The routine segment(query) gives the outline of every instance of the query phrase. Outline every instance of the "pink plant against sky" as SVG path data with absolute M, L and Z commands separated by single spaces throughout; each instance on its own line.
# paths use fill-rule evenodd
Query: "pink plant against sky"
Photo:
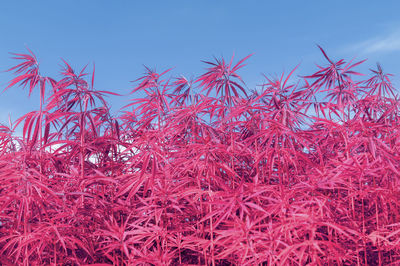
M 394 265 L 400 262 L 400 199 L 399 182 L 400 130 L 397 91 L 380 65 L 365 76 L 355 70 L 362 62 L 333 61 L 320 46 L 324 60 L 314 73 L 292 82 L 297 67 L 275 79 L 270 78 L 257 90 L 250 92 L 240 74 L 249 57 L 239 60 L 218 58 L 206 62 L 207 70 L 195 79 L 170 77 L 168 71 L 158 72 L 149 68 L 134 83 L 132 100 L 117 116 L 112 115 L 105 96 L 117 93 L 96 89 L 94 66 L 89 75 L 87 67 L 77 72 L 64 60 L 59 79 L 44 76 L 33 52 L 15 55 L 17 65 L 8 70 L 16 74 L 5 89 L 10 90 L 19 85 L 31 92 L 39 90 L 39 110 L 26 113 L 13 124 L 0 126 L 0 258 L 3 264 L 40 265 L 54 264 L 71 265 L 95 264 L 100 265 L 302 265 L 306 264 L 329 265 Z M 22 136 L 13 134 L 17 127 L 22 127 Z

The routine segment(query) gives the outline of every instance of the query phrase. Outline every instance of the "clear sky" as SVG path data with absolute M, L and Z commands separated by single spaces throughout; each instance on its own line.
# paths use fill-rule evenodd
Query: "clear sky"
M 96 88 L 103 90 L 109 90 L 126 95 L 134 85 L 130 82 L 143 74 L 143 64 L 161 70 L 174 66 L 173 74 L 200 75 L 205 67 L 200 61 L 222 56 L 229 58 L 234 54 L 236 59 L 255 53 L 241 73 L 249 88 L 264 82 L 261 73 L 274 76 L 290 70 L 301 62 L 297 75 L 310 74 L 316 70 L 315 63 L 324 64 L 324 60 L 316 46 L 320 44 L 333 59 L 345 58 L 370 59 L 358 70 L 363 71 L 374 66 L 378 60 L 385 70 L 396 75 L 395 84 L 400 86 L 400 28 L 400 1 L 224 1 L 220 0 L 208 1 L 203 0 L 125 1 L 75 0 L 61 1 L 0 1 L 0 71 L 15 65 L 8 52 L 25 52 L 25 45 L 32 49 L 40 61 L 42 74 L 57 78 L 62 57 L 78 70 L 88 63 L 96 63 Z M 28 92 L 16 87 L 0 94 L 0 122 L 4 121 L 10 112 L 13 120 L 25 113 L 36 109 L 38 105 L 37 93 L 27 100 Z M 112 97 L 113 112 L 126 103 L 129 97 L 118 98 Z M 0 72 L 1 92 L 12 77 L 9 73 Z

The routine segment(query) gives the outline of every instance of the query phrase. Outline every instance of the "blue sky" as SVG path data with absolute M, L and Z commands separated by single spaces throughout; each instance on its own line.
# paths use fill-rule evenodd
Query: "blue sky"
M 90 0 L 80 1 L 39 1 L 0 1 L 0 71 L 15 65 L 8 52 L 24 52 L 27 45 L 39 58 L 42 74 L 57 78 L 62 57 L 78 70 L 88 63 L 96 63 L 96 87 L 100 90 L 109 90 L 122 94 L 128 94 L 133 85 L 131 81 L 141 76 L 145 65 L 162 70 L 174 66 L 173 74 L 189 76 L 202 74 L 205 65 L 199 61 L 210 59 L 214 56 L 229 58 L 234 54 L 236 59 L 255 53 L 241 73 L 249 88 L 264 82 L 261 73 L 274 76 L 289 71 L 301 62 L 297 75 L 310 74 L 316 70 L 315 63 L 324 64 L 324 60 L 316 46 L 320 44 L 333 59 L 369 58 L 358 70 L 363 71 L 374 66 L 378 60 L 387 72 L 396 74 L 395 84 L 400 86 L 400 15 L 400 1 L 250 1 L 109 1 Z M 27 91 L 14 87 L 0 95 L 0 122 L 4 121 L 10 112 L 13 120 L 25 113 L 37 109 L 39 95 L 33 94 L 29 100 Z M 110 97 L 114 112 L 127 103 L 129 96 L 121 98 Z M 0 72 L 1 92 L 12 77 L 9 73 Z

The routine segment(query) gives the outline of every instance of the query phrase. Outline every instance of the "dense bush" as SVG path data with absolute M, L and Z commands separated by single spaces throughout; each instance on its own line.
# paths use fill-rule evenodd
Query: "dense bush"
M 248 57 L 235 64 L 219 58 L 207 63 L 209 68 L 195 80 L 167 78 L 168 70 L 160 74 L 148 68 L 143 77 L 136 80 L 133 92 L 140 96 L 122 109 L 120 117 L 113 117 L 103 96 L 112 92 L 94 90 L 94 71 L 88 79 L 84 69 L 78 74 L 65 62 L 61 81 L 40 74 L 36 57 L 31 53 L 14 55 L 20 63 L 9 70 L 17 73 L 6 89 L 19 84 L 31 91 L 40 89 L 40 109 L 26 114 L 9 126 L 0 125 L 0 258 L 3 265 L 82 265 L 86 264 L 145 265 L 261 265 L 386 265 L 400 263 L 400 125 L 399 102 L 389 76 L 378 66 L 366 79 L 352 69 L 363 62 L 332 61 L 321 48 L 327 64 L 311 75 L 298 78 L 298 83 L 290 84 L 294 71 L 277 79 L 266 78 L 265 84 L 249 92 L 238 74 Z M 22 129 L 23 137 L 12 133 L 17 127 Z

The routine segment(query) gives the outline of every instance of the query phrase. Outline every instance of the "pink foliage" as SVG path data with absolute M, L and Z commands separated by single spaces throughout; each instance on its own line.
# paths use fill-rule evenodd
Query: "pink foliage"
M 335 62 L 320 48 L 328 64 L 312 74 L 291 82 L 295 70 L 276 79 L 267 78 L 264 84 L 251 93 L 238 73 L 250 55 L 236 63 L 218 59 L 205 63 L 209 66 L 205 73 L 193 79 L 167 77 L 169 70 L 159 73 L 147 67 L 144 76 L 137 79 L 132 93 L 140 92 L 143 97 L 133 99 L 117 118 L 111 115 L 104 95 L 117 93 L 97 90 L 94 86 L 94 69 L 90 76 L 83 70 L 77 74 L 66 61 L 59 81 L 42 75 L 34 53 L 16 55 L 19 64 L 9 70 L 16 73 L 6 89 L 18 85 L 40 90 L 40 110 L 29 112 L 10 125 L 0 125 L 0 260 L 2 265 L 227 265 L 396 265 L 400 263 L 400 140 L 399 100 L 389 74 L 385 74 L 380 66 L 366 79 L 352 69 L 364 62 L 346 63 L 343 59 Z M 20 138 L 13 133 L 18 126 L 22 126 L 23 134 Z

